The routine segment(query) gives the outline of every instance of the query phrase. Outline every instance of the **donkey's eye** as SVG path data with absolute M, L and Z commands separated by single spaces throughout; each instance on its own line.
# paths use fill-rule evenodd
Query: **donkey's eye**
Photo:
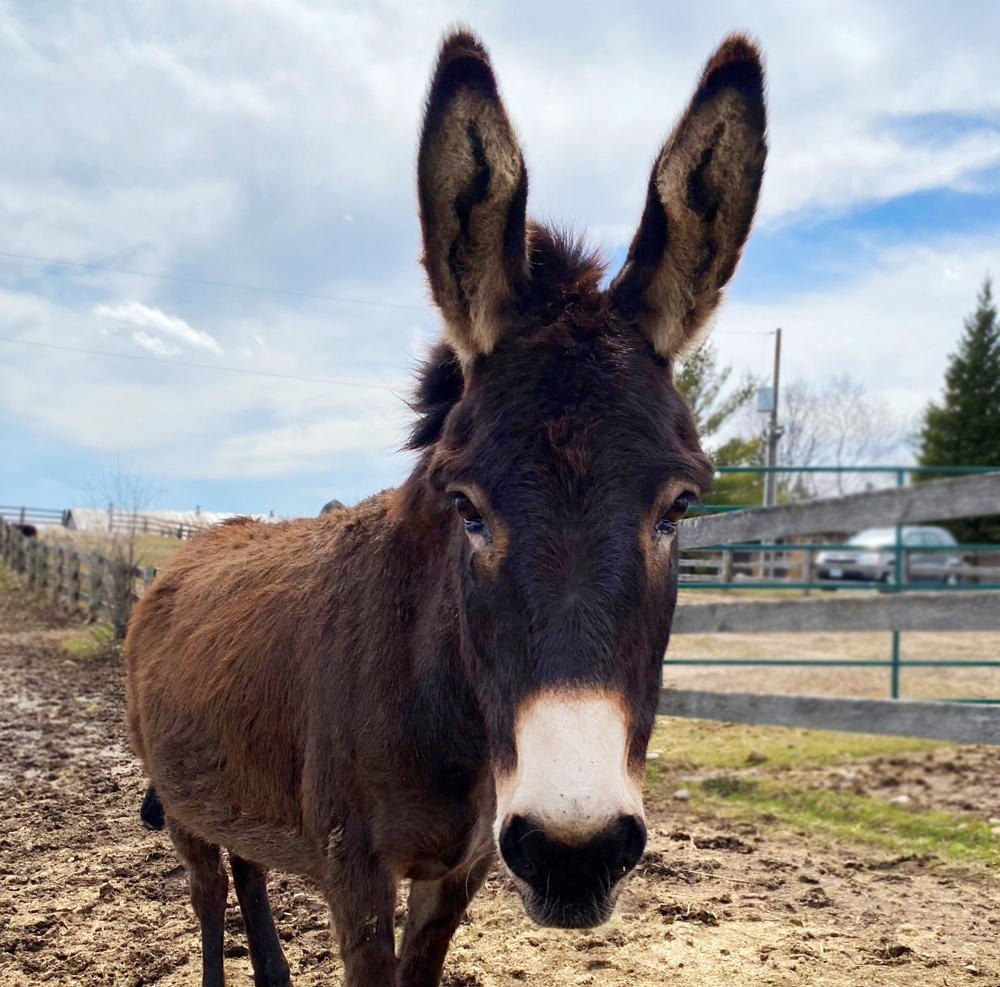
M 696 496 L 690 492 L 684 492 L 676 498 L 674 502 L 664 512 L 655 527 L 656 534 L 663 536 L 670 536 L 676 533 L 678 521 L 683 517 L 691 503 L 696 500 Z
M 457 512 L 461 518 L 467 531 L 471 533 L 482 533 L 485 528 L 485 521 L 469 497 L 457 491 L 453 496 L 453 501 Z

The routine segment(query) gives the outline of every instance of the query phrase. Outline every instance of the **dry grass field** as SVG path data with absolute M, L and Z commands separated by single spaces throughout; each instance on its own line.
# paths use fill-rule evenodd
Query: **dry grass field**
M 171 538 L 150 534 L 135 534 L 133 542 L 137 566 L 161 566 L 168 562 L 184 543 L 181 539 Z M 107 553 L 110 536 L 106 534 L 80 531 L 73 531 L 57 526 L 48 526 L 40 529 L 39 537 L 49 544 L 72 546 L 81 551 L 95 551 Z M 126 536 L 115 535 L 121 544 Z

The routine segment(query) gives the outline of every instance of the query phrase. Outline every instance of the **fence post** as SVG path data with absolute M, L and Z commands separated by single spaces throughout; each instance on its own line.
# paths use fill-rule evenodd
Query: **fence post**
M 28 571 L 29 561 L 29 556 L 28 554 L 31 542 L 18 529 L 15 539 L 16 565 L 15 564 L 16 571 L 20 574 L 24 574 Z
M 65 562 L 64 551 L 62 547 L 50 549 L 50 578 L 48 587 L 53 603 L 58 604 L 63 589 L 64 567 Z
M 103 606 L 103 593 L 104 561 L 102 557 L 97 555 L 92 555 L 88 569 L 88 588 L 89 592 L 88 603 L 88 619 L 93 622 L 98 620 Z
M 731 583 L 733 579 L 733 551 L 727 549 L 722 552 L 721 569 L 720 575 L 723 583 Z
M 27 570 L 27 586 L 29 591 L 33 592 L 38 589 L 39 571 L 38 543 L 33 540 L 28 540 L 25 548 L 26 552 Z
M 44 593 L 49 581 L 49 554 L 48 547 L 41 543 L 37 538 L 34 539 L 38 561 L 37 570 L 37 580 L 36 591 Z
M 67 569 L 66 592 L 66 604 L 70 613 L 75 614 L 78 610 L 81 593 L 80 588 L 80 555 L 74 550 L 69 553 Z
M 904 578 L 905 559 L 903 541 L 903 528 L 901 524 L 896 524 L 895 529 L 894 567 L 893 592 L 899 594 Z M 900 634 L 899 630 L 892 630 L 891 635 L 891 699 L 898 699 L 900 695 Z M 905 474 L 903 470 L 898 470 L 896 474 L 896 483 L 897 489 L 903 487 L 905 483 Z
M 6 529 L 8 549 L 7 550 L 7 563 L 15 573 L 23 572 L 23 568 L 22 547 L 19 539 L 15 537 L 15 530 L 11 525 L 7 525 Z

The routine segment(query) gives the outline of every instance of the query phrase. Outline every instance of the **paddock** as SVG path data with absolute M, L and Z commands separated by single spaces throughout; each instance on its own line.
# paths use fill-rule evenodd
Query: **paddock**
M 1000 816 L 1000 762 L 993 748 L 663 719 L 654 737 L 647 781 L 651 837 L 647 855 L 626 888 L 611 924 L 582 933 L 533 926 L 498 870 L 476 898 L 449 954 L 443 982 L 450 987 L 488 987 L 526 983 L 630 985 L 677 984 L 979 985 L 1000 983 L 995 945 L 1000 916 L 1000 841 L 989 821 Z M 95 640 L 95 630 L 0 574 L 0 693 L 4 707 L 0 737 L 0 984 L 121 987 L 190 985 L 199 982 L 197 925 L 188 902 L 185 875 L 164 834 L 143 831 L 136 816 L 145 781 L 123 738 L 120 657 Z M 276 918 L 296 984 L 308 987 L 343 983 L 321 896 L 297 878 L 275 874 L 273 881 Z M 781 808 L 749 807 L 740 791 L 756 782 L 835 800 L 868 799 L 884 815 L 886 833 L 852 834 L 849 821 L 832 829 L 804 822 Z M 228 980 L 235 985 L 252 983 L 239 911 L 231 891 L 226 944 Z M 906 828 L 926 819 L 952 833 L 951 842 L 923 839 Z M 698 752 L 726 751 L 728 760 L 707 767 Z M 891 804 L 905 795 L 909 809 Z

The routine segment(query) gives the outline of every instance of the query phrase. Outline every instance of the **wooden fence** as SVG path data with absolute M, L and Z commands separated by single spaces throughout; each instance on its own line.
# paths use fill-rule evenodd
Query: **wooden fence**
M 210 526 L 206 523 L 167 519 L 134 511 L 117 510 L 112 507 L 95 513 L 101 514 L 101 530 L 112 533 L 132 535 L 139 534 L 149 534 L 171 538 L 186 539 Z M 64 510 L 23 506 L 0 505 L 0 519 L 16 524 L 33 526 L 52 525 L 67 525 L 73 513 L 70 509 Z
M 186 539 L 207 529 L 207 524 L 192 524 L 184 522 L 174 522 L 137 513 L 115 512 L 110 516 L 108 527 L 110 531 L 129 535 L 142 534 L 150 534 L 169 538 Z
M 681 549 L 707 548 L 727 543 L 740 543 L 815 534 L 828 531 L 850 531 L 873 527 L 886 527 L 1000 514 L 1000 472 L 922 483 L 907 487 L 891 488 L 858 494 L 705 516 L 681 521 L 679 525 L 679 545 Z
M 1000 660 L 964 661 L 902 661 L 899 657 L 899 634 L 906 631 L 1000 630 L 1000 592 L 955 587 L 934 592 L 902 592 L 847 598 L 731 602 L 680 606 L 676 612 L 672 633 L 726 633 L 887 630 L 893 634 L 893 658 L 885 661 L 834 661 L 838 665 L 884 665 L 892 669 L 894 696 L 898 693 L 899 668 L 920 665 L 1000 666 Z M 820 500 L 693 518 L 679 523 L 679 549 L 708 548 L 724 544 L 774 540 L 831 531 L 845 531 L 1000 514 L 1000 472 Z M 903 735 L 1000 744 L 1000 704 L 729 693 L 663 689 L 659 709 L 662 714 L 718 720 Z M 687 659 L 684 664 L 778 665 L 776 660 Z
M 82 551 L 67 545 L 48 544 L 35 537 L 24 534 L 19 524 L 0 518 L 0 558 L 12 571 L 21 576 L 30 591 L 47 594 L 54 603 L 74 613 L 83 610 L 90 619 L 95 620 L 104 615 L 108 616 L 114 626 L 116 637 L 123 637 L 132 603 L 137 599 L 139 589 L 149 584 L 157 574 L 154 567 L 139 568 L 95 551 Z
M 724 543 L 789 537 L 831 530 L 846 530 L 987 515 L 1000 512 L 1000 477 L 1000 473 L 920 484 L 916 486 L 692 519 L 679 523 L 680 548 L 704 548 Z M 727 633 L 760 631 L 857 630 L 922 631 L 1000 630 L 1000 592 L 955 591 L 866 597 L 693 605 L 677 608 L 674 633 Z M 666 689 L 660 695 L 661 714 L 837 730 L 873 732 L 1000 744 L 1000 705 L 970 705 L 960 703 L 721 693 Z M 0 519 L 0 557 L 36 591 L 45 593 L 75 612 L 82 607 L 93 619 L 106 612 L 123 634 L 128 608 L 143 583 L 153 581 L 155 568 L 135 569 L 102 555 L 44 543 L 24 535 L 17 525 Z
M 56 525 L 64 523 L 68 512 L 63 510 L 48 508 L 40 508 L 21 506 L 0 505 L 0 519 L 16 524 L 33 526 L 42 525 Z

